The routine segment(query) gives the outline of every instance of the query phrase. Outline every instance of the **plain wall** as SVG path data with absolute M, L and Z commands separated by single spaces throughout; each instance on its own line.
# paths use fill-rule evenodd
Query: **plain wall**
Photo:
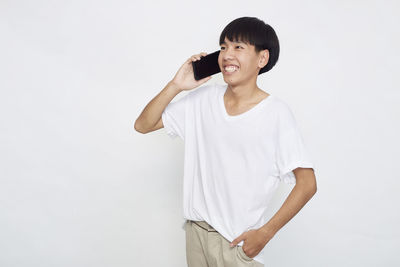
M 145 1 L 19 1 L 1 0 L 0 9 L 0 266 L 73 266 L 77 267 L 92 266 L 186 266 L 182 210 L 183 140 L 168 138 L 164 128 L 146 135 L 134 131 L 134 122 L 147 103 L 169 82 L 187 58 L 202 51 L 210 53 L 219 49 L 219 34 L 230 21 L 241 16 L 256 16 L 275 28 L 280 41 L 281 51 L 278 63 L 271 71 L 259 76 L 257 85 L 268 93 L 276 95 L 288 103 L 294 112 L 315 165 L 318 192 L 294 218 L 278 232 L 267 245 L 266 266 L 342 267 L 399 266 L 400 228 L 399 203 L 400 177 L 397 166 L 399 159 L 399 89 L 400 5 L 398 1 Z M 293 187 L 282 183 L 272 201 L 271 216 L 277 211 Z M 207 83 L 224 83 L 220 72 Z

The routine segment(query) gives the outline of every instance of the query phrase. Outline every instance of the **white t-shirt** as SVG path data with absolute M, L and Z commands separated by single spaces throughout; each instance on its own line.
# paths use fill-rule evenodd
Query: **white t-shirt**
M 289 184 L 294 184 L 296 180 L 292 170 L 298 167 L 313 168 L 313 164 L 308 154 L 302 137 L 293 114 L 288 105 L 276 96 L 270 95 L 248 111 L 238 115 L 232 116 L 227 113 L 223 97 L 228 85 L 212 84 L 193 89 L 177 101 L 169 103 L 161 115 L 165 130 L 171 138 L 181 137 L 184 141 L 183 216 L 185 220 L 205 221 L 215 228 L 224 237 L 231 242 L 245 231 L 262 227 L 269 219 L 265 215 L 269 202 L 280 182 L 283 181 Z M 264 264 L 264 253 L 267 246 L 253 259 Z M 243 240 L 238 245 L 243 246 Z

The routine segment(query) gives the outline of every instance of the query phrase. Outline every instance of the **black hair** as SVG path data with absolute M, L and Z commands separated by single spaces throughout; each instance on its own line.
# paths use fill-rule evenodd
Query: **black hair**
M 242 17 L 234 20 L 227 25 L 223 30 L 220 36 L 219 44 L 221 45 L 224 41 L 226 36 L 230 41 L 242 41 L 248 43 L 255 46 L 255 50 L 257 53 L 264 49 L 268 49 L 269 53 L 269 57 L 267 65 L 260 69 L 259 74 L 269 71 L 276 63 L 278 61 L 280 48 L 279 41 L 274 29 L 263 21 L 255 17 Z

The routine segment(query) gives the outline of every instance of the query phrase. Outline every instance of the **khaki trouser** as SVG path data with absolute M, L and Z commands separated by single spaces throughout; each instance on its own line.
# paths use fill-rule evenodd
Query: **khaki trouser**
M 185 224 L 186 238 L 186 255 L 188 267 L 246 267 L 250 266 L 257 267 L 264 267 L 263 264 L 247 256 L 244 252 L 241 246 L 230 247 L 230 242 L 226 239 L 205 221 L 195 221 L 187 220 Z

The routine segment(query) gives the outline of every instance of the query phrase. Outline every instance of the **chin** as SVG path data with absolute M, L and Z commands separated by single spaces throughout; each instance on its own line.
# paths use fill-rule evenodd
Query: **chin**
M 235 79 L 230 78 L 232 77 L 227 77 L 223 76 L 224 81 L 228 84 L 231 85 L 235 85 L 239 83 L 239 80 Z

